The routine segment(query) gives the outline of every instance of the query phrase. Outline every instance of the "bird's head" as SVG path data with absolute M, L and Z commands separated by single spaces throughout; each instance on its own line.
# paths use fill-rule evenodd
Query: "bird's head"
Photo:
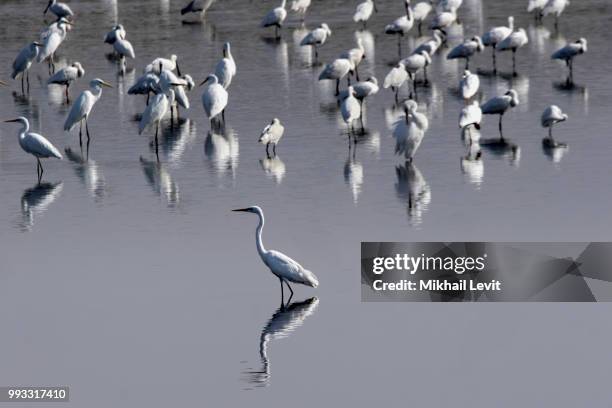
M 84 76 L 85 72 L 80 62 L 74 62 L 70 65 L 75 68 L 77 69 L 77 75 L 79 78 L 83 76 Z
M 229 56 L 228 55 L 231 51 L 231 46 L 229 42 L 226 42 L 223 47 L 223 56 L 225 57 Z
M 21 116 L 16 118 L 3 121 L 6 123 L 15 123 L 28 124 L 28 120 L 25 117 Z
M 326 31 L 328 35 L 328 36 L 332 34 L 332 32 L 328 25 L 326 23 L 322 23 L 320 27 Z
M 512 89 L 509 89 L 505 94 L 505 95 L 510 97 L 511 99 L 511 106 L 517 106 L 519 103 L 518 94 L 516 90 Z
M 378 85 L 378 81 L 376 77 L 374 76 L 372 76 L 367 79 L 367 82 L 374 83 L 372 84 Z
M 404 102 L 404 111 L 407 117 L 410 114 L 415 113 L 418 107 L 418 106 L 415 100 L 409 99 Z
M 262 209 L 258 206 L 252 206 L 248 207 L 239 209 L 234 209 L 231 211 L 236 212 L 243 212 L 254 213 L 260 215 L 264 214 L 263 213 Z
M 478 52 L 482 52 L 484 48 L 484 45 L 480 36 L 475 36 L 470 40 L 476 43 L 477 50 Z
M 63 25 L 66 26 L 74 26 L 74 23 L 73 23 L 64 17 L 62 17 L 58 19 L 57 24 L 59 26 Z
M 472 73 L 468 70 L 465 70 L 463 76 L 464 79 L 470 76 L 471 74 Z
M 209 74 L 206 79 L 199 84 L 199 86 L 203 86 L 204 84 L 209 83 L 210 85 L 217 84 L 218 82 L 218 78 L 213 74 Z
M 105 81 L 99 78 L 96 78 L 90 81 L 90 87 L 93 88 L 99 88 L 104 87 L 113 88 L 113 86 Z
M 575 42 L 581 45 L 581 53 L 583 53 L 587 51 L 587 41 L 585 38 L 581 38 Z
M 4 81 L 0 80 L 0 86 L 8 86 L 8 84 Z

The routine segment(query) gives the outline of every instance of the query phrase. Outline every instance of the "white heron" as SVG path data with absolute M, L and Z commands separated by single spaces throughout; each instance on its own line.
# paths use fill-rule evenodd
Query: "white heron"
M 541 117 L 541 123 L 542 127 L 549 129 L 549 138 L 551 141 L 553 140 L 552 129 L 555 124 L 566 121 L 568 119 L 568 115 L 564 113 L 559 107 L 555 105 L 551 105 L 546 108 L 543 113 Z
M 18 134 L 20 147 L 27 153 L 32 154 L 37 160 L 37 169 L 38 181 L 40 181 L 44 172 L 40 158 L 56 158 L 61 160 L 62 156 L 58 149 L 42 135 L 33 132 L 29 132 L 29 121 L 24 117 L 18 117 L 18 118 L 4 121 L 7 122 L 12 122 L 21 123 L 22 127 Z
M 202 96 L 202 101 L 204 109 L 211 123 L 211 127 L 213 126 L 213 122 L 220 114 L 224 123 L 225 121 L 225 111 L 228 101 L 228 93 L 224 87 L 218 82 L 218 78 L 214 74 L 210 74 L 200 85 L 208 84 Z
M 343 52 L 339 55 L 339 58 L 345 58 L 351 61 L 353 66 L 352 70 L 355 75 L 356 79 L 359 81 L 358 67 L 361 63 L 366 57 L 365 52 L 365 48 L 361 37 L 357 37 L 356 41 L 357 47 L 348 50 Z
M 551 57 L 552 59 L 563 60 L 566 64 L 569 69 L 569 81 L 573 81 L 573 59 L 577 56 L 583 54 L 587 51 L 587 41 L 585 38 L 581 38 L 573 43 L 570 43 L 553 53 Z
M 112 27 L 111 31 L 110 31 L 105 35 L 104 42 L 105 43 L 112 45 L 119 37 L 124 38 L 126 37 L 126 32 L 123 25 L 121 24 L 117 24 Z
M 68 103 L 70 102 L 69 93 L 69 87 L 71 83 L 84 76 L 85 72 L 82 66 L 79 62 L 73 62 L 72 64 L 61 69 L 54 74 L 48 79 L 47 84 L 55 84 L 65 86 L 65 93 L 66 99 Z
M 401 61 L 405 67 L 408 74 L 413 83 L 414 92 L 416 92 L 417 71 L 423 70 L 424 74 L 424 82 L 427 83 L 428 81 L 426 68 L 431 63 L 431 59 L 429 55 L 425 50 L 420 53 L 411 55 Z
M 437 13 L 430 23 L 430 28 L 433 30 L 440 30 L 446 38 L 448 28 L 454 24 L 457 20 L 456 9 L 453 8 L 449 10 Z
M 159 145 L 158 138 L 160 122 L 166 115 L 171 108 L 175 98 L 175 93 L 174 88 L 170 87 L 162 91 L 158 89 L 158 93 L 155 95 L 147 106 L 141 117 L 139 124 L 139 134 L 142 134 L 147 127 L 155 126 L 155 150 L 158 161 L 159 159 Z
M 220 84 L 226 89 L 228 89 L 237 71 L 236 63 L 231 52 L 231 46 L 229 42 L 226 42 L 223 47 L 223 57 L 217 64 L 215 70 L 215 74 L 218 79 Z
M 261 27 L 268 27 L 275 26 L 275 38 L 279 39 L 279 29 L 281 29 L 284 22 L 287 16 L 286 5 L 286 0 L 282 0 L 281 5 L 268 12 L 264 17 L 261 23 Z
M 401 41 L 404 36 L 411 30 L 414 25 L 415 20 L 413 12 L 411 5 L 410 0 L 404 0 L 405 11 L 405 15 L 401 16 L 385 27 L 385 34 L 398 35 L 398 49 L 401 54 Z
M 497 69 L 496 64 L 496 46 L 507 37 L 514 31 L 514 17 L 509 15 L 508 20 L 508 26 L 497 26 L 490 29 L 490 30 L 483 34 L 482 41 L 484 46 L 490 46 L 492 50 L 493 71 L 496 72 Z
M 480 80 L 478 75 L 472 73 L 468 70 L 465 70 L 459 85 L 461 95 L 463 99 L 468 100 L 472 98 L 479 91 L 480 85 Z
M 291 10 L 295 12 L 300 15 L 301 21 L 304 21 L 306 13 L 311 3 L 311 0 L 293 0 L 291 6 Z
M 148 72 L 143 75 L 139 78 L 136 81 L 128 90 L 128 94 L 133 95 L 147 95 L 147 99 L 146 104 L 149 105 L 149 98 L 151 93 L 155 93 L 156 89 L 158 89 L 159 77 L 158 75 L 152 72 Z
M 349 134 L 354 130 L 353 126 L 353 122 L 361 117 L 361 106 L 355 95 L 354 87 L 350 86 L 348 88 L 348 96 L 342 101 L 341 106 L 341 111 L 342 117 L 348 128 Z M 350 142 L 350 136 L 349 139 Z
M 516 107 L 519 103 L 518 94 L 513 88 L 501 96 L 497 96 L 490 99 L 483 105 L 481 107 L 482 113 L 492 115 L 499 115 L 499 124 L 500 138 L 503 139 L 503 132 L 502 123 L 503 115 L 510 109 Z
M 437 29 L 434 29 L 432 35 L 433 36 L 417 46 L 410 54 L 419 54 L 423 51 L 426 51 L 430 57 L 434 55 L 438 50 L 444 41 L 443 32 Z
M 533 13 L 536 20 L 537 21 L 541 20 L 542 16 L 542 12 L 548 1 L 549 0 L 529 0 L 527 8 L 527 12 L 529 13 Z
M 63 42 L 65 40 L 68 28 L 66 27 L 74 25 L 63 17 L 53 24 L 46 31 L 41 34 L 41 39 L 42 45 L 37 56 L 37 62 L 40 63 L 45 60 L 49 60 L 49 71 L 52 72 L 55 70 L 54 59 L 54 55 L 58 48 Z
M 432 10 L 432 4 L 430 0 L 428 1 L 422 1 L 417 3 L 412 7 L 412 11 L 415 22 L 418 23 L 418 33 L 420 37 L 422 34 L 422 23 L 428 16 Z
M 22 93 L 25 93 L 24 86 L 24 78 L 26 79 L 27 85 L 27 89 L 29 92 L 29 70 L 33 62 L 37 57 L 39 53 L 39 49 L 43 44 L 36 42 L 32 42 L 20 50 L 12 65 L 13 71 L 10 78 L 15 79 L 19 75 L 21 75 L 21 83 Z
M 395 95 L 395 102 L 398 103 L 398 95 L 400 87 L 408 80 L 408 74 L 403 63 L 399 62 L 396 66 L 392 68 L 385 78 L 383 84 L 383 88 L 387 89 L 391 88 Z
M 89 82 L 90 89 L 83 91 L 73 104 L 64 123 L 64 130 L 69 132 L 78 124 L 80 124 L 79 133 L 79 142 L 82 147 L 82 125 L 84 120 L 85 124 L 87 137 L 87 146 L 89 146 L 90 138 L 90 134 L 88 128 L 88 118 L 94 106 L 98 101 L 102 94 L 102 87 L 107 87 L 112 88 L 112 85 L 99 78 L 96 78 Z
M 461 111 L 459 118 L 459 127 L 463 133 L 468 132 L 470 136 L 470 143 L 477 142 L 479 138 L 472 137 L 471 127 L 473 127 L 480 131 L 480 124 L 482 120 L 482 112 L 478 101 L 475 100 L 470 104 L 464 107 Z
M 273 250 L 266 250 L 263 244 L 262 237 L 262 232 L 264 225 L 264 214 L 262 209 L 256 205 L 251 207 L 232 210 L 238 212 L 247 212 L 257 214 L 259 218 L 259 223 L 256 230 L 256 244 L 257 250 L 263 262 L 275 276 L 279 278 L 281 285 L 281 294 L 284 299 L 283 286 L 285 282 L 293 297 L 293 291 L 288 282 L 309 286 L 315 288 L 319 286 L 319 281 L 315 274 L 301 266 L 300 264 L 283 253 Z
M 315 60 L 318 59 L 318 48 L 326 43 L 327 39 L 331 36 L 332 32 L 329 27 L 326 23 L 322 23 L 321 25 L 308 33 L 300 42 L 300 46 L 310 46 L 314 48 L 315 56 Z
M 331 63 L 327 64 L 318 77 L 319 81 L 324 80 L 336 80 L 336 88 L 335 95 L 339 95 L 339 90 L 340 80 L 346 76 L 348 82 L 348 74 L 354 69 L 354 65 L 350 59 L 344 58 L 338 58 Z
M 480 52 L 485 48 L 480 37 L 476 36 L 458 45 L 449 51 L 447 55 L 447 60 L 456 59 L 466 59 L 466 70 L 470 69 L 469 68 L 469 61 L 471 57 Z
M 356 10 L 353 16 L 353 21 L 357 23 L 361 22 L 363 25 L 363 27 L 366 27 L 367 23 L 371 16 L 373 12 L 377 12 L 376 4 L 374 0 L 367 0 L 357 5 Z
M 548 1 L 542 10 L 542 16 L 545 17 L 549 15 L 555 15 L 555 27 L 558 27 L 558 21 L 560 16 L 568 5 L 570 4 L 570 0 L 548 0 Z
M 266 126 L 261 133 L 258 142 L 266 146 L 266 154 L 269 158 L 269 145 L 272 144 L 273 148 L 273 153 L 276 157 L 276 146 L 280 140 L 283 136 L 285 129 L 278 118 L 274 118 L 271 123 Z
M 425 114 L 417 112 L 418 106 L 414 100 L 408 100 L 404 102 L 404 109 L 405 117 L 398 120 L 394 125 L 393 136 L 396 142 L 395 154 L 403 154 L 408 162 L 412 162 L 413 158 L 421 143 L 429 126 L 429 122 Z
M 49 11 L 56 15 L 59 18 L 71 18 L 74 14 L 68 5 L 62 2 L 58 2 L 57 0 L 49 0 L 49 1 L 43 13 L 45 14 Z
M 176 54 L 172 54 L 169 59 L 164 58 L 160 57 L 155 59 L 143 69 L 145 74 L 151 72 L 160 75 L 162 70 L 176 71 L 179 76 L 181 76 L 180 67 L 179 69 L 178 58 Z
M 519 28 L 518 30 L 514 31 L 503 40 L 497 44 L 495 48 L 499 51 L 512 51 L 513 76 L 516 76 L 516 53 L 518 49 L 524 47 L 528 42 L 528 37 L 525 28 Z

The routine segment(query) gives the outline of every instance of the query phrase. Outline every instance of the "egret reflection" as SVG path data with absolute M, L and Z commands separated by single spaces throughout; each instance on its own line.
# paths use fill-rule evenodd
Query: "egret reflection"
M 467 155 L 461 158 L 461 170 L 468 182 L 474 184 L 478 187 L 482 184 L 484 176 L 484 163 L 482 159 L 482 152 L 479 143 L 471 143 L 468 148 Z
M 272 157 L 268 156 L 264 159 L 260 159 L 260 164 L 265 173 L 267 177 L 273 179 L 277 184 L 281 184 L 286 172 L 286 167 L 284 162 L 276 155 Z
M 154 193 L 165 200 L 171 208 L 175 206 L 180 202 L 180 192 L 179 187 L 163 164 L 155 160 L 147 160 L 140 156 L 140 161 L 146 180 L 151 187 Z
M 297 329 L 302 326 L 305 320 L 315 312 L 319 302 L 318 297 L 314 297 L 300 302 L 288 303 L 279 307 L 262 329 L 259 342 L 259 352 L 261 364 L 261 369 L 244 371 L 247 377 L 245 380 L 256 387 L 268 387 L 271 377 L 271 363 L 268 354 L 271 341 L 289 337 Z
M 213 171 L 220 176 L 222 176 L 229 172 L 234 179 L 239 162 L 239 141 L 233 129 L 225 129 L 224 133 L 216 133 L 209 131 L 205 140 L 204 147 L 205 156 Z
M 162 155 L 165 159 L 165 160 L 174 165 L 179 164 L 184 153 L 196 137 L 196 127 L 195 122 L 190 119 L 180 118 L 174 123 L 162 128 L 160 148 Z M 152 149 L 154 150 L 154 145 L 151 145 Z
M 354 204 L 357 205 L 359 196 L 362 190 L 363 182 L 363 165 L 356 160 L 356 153 L 355 155 L 356 146 L 349 150 L 349 155 L 345 163 L 343 171 L 344 177 L 346 183 L 351 189 Z
M 41 216 L 48 208 L 60 195 L 63 189 L 63 182 L 57 182 L 53 183 L 47 182 L 37 183 L 34 187 L 24 190 L 21 199 L 21 209 L 22 219 L 19 225 L 21 230 L 28 231 L 34 226 L 35 218 Z
M 563 158 L 569 150 L 569 146 L 565 143 L 556 141 L 550 137 L 546 137 L 542 139 L 542 150 L 545 156 L 551 161 L 555 164 L 559 164 Z
M 413 225 L 420 225 L 422 222 L 423 214 L 427 211 L 431 201 L 431 189 L 424 177 L 417 167 L 412 163 L 407 162 L 403 165 L 396 166 L 396 171 L 397 181 L 395 185 L 397 197 L 401 200 L 407 203 L 407 210 L 410 221 Z
M 107 194 L 106 180 L 100 167 L 95 161 L 84 158 L 82 154 L 76 152 L 69 148 L 65 148 L 65 154 L 68 160 L 73 163 L 76 174 L 93 198 L 97 201 L 101 201 Z
M 518 166 L 520 162 L 521 155 L 521 151 L 520 147 L 508 139 L 502 138 L 488 138 L 486 139 L 481 139 L 480 144 L 483 150 L 484 150 L 498 158 L 507 159 L 511 165 Z

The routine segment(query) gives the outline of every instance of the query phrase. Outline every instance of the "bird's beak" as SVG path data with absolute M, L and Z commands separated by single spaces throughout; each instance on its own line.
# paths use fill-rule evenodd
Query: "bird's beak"
M 373 6 L 374 12 L 378 13 L 376 12 L 378 12 L 376 4 L 376 2 L 373 2 Z
M 51 4 L 51 1 L 49 1 L 45 9 L 44 10 L 43 14 L 46 14 Z
M 248 208 L 244 208 L 242 209 L 234 209 L 231 211 L 236 212 L 249 212 L 249 209 Z
M 185 84 L 179 83 L 171 83 L 172 86 L 186 86 Z
M 199 86 L 203 86 L 204 84 L 208 82 L 209 79 L 207 78 L 199 84 Z
M 177 59 L 176 66 L 177 73 L 179 77 L 182 76 L 181 73 L 178 62 L 178 61 Z
M 38 42 L 33 42 L 33 44 L 37 47 L 41 47 L 44 45 Z
M 17 122 L 20 120 L 18 119 L 9 119 L 11 120 L 6 120 L 3 122 L 8 123 L 13 122 Z
M 113 88 L 114 87 L 110 84 L 104 81 L 101 81 L 100 83 L 101 85 L 109 88 Z
M 0 85 L 4 86 L 8 86 L 8 84 L 4 81 L 0 80 Z

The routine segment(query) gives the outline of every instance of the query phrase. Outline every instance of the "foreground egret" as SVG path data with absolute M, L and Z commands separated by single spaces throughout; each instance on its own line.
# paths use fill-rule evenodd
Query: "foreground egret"
M 49 72 L 51 73 L 55 70 L 54 59 L 54 54 L 65 39 L 67 34 L 68 26 L 73 25 L 69 21 L 62 17 L 57 22 L 52 24 L 46 31 L 41 34 L 41 41 L 43 44 L 37 56 L 37 62 L 39 63 L 45 60 L 49 60 Z
M 548 1 L 542 10 L 542 16 L 545 17 L 549 15 L 554 14 L 555 18 L 555 27 L 558 27 L 558 20 L 560 16 L 563 12 L 565 8 L 570 4 L 569 0 L 548 0 Z
M 77 123 L 80 124 L 79 135 L 79 142 L 82 147 L 82 126 L 84 120 L 85 121 L 88 146 L 90 141 L 90 134 L 88 128 L 88 118 L 94 106 L 101 96 L 102 94 L 102 87 L 107 87 L 112 88 L 112 86 L 103 80 L 98 78 L 91 80 L 90 83 L 90 89 L 82 92 L 73 105 L 70 110 L 64 125 L 64 130 L 69 132 L 75 127 Z
M 37 157 L 37 169 L 38 181 L 40 182 L 44 171 L 40 159 L 43 158 L 57 158 L 61 160 L 62 156 L 58 149 L 51 144 L 46 138 L 39 134 L 31 132 L 29 132 L 29 121 L 24 117 L 20 117 L 11 120 L 7 120 L 4 122 L 16 122 L 22 124 L 22 128 L 18 134 L 20 146 L 25 152 Z
M 282 28 L 283 23 L 287 16 L 287 13 L 285 9 L 286 4 L 286 0 L 282 0 L 281 6 L 275 8 L 267 13 L 262 20 L 261 27 L 268 27 L 275 26 L 275 38 L 279 39 L 279 29 Z
M 414 156 L 420 145 L 429 126 L 427 117 L 417 111 L 418 107 L 414 100 L 408 100 L 404 102 L 405 117 L 399 120 L 394 124 L 393 135 L 396 141 L 395 154 L 403 154 L 408 162 L 412 162 Z
M 566 121 L 568 119 L 568 115 L 562 112 L 562 111 L 559 107 L 555 105 L 551 105 L 545 109 L 541 117 L 541 121 L 542 127 L 549 128 L 549 139 L 553 140 L 552 129 L 555 124 Z
M 387 89 L 391 88 L 395 95 L 395 102 L 398 103 L 398 95 L 400 87 L 408 80 L 408 74 L 403 63 L 399 62 L 387 75 L 384 80 L 383 84 L 383 88 Z
M 472 98 L 478 92 L 480 85 L 480 80 L 478 74 L 472 74 L 469 70 L 465 70 L 459 86 L 461 95 L 463 99 L 468 100 Z
M 361 22 L 363 25 L 363 27 L 366 27 L 367 23 L 373 12 L 377 12 L 376 4 L 375 4 L 374 0 L 367 0 L 357 5 L 355 13 L 353 16 L 353 21 L 357 23 Z
M 514 28 L 514 17 L 509 15 L 508 20 L 508 26 L 498 26 L 492 28 L 482 36 L 482 41 L 484 46 L 488 46 L 492 47 L 492 53 L 493 71 L 496 72 L 496 48 L 497 44 L 501 42 L 513 32 Z
M 148 73 L 151 72 L 160 75 L 162 70 L 167 70 L 172 71 L 176 70 L 177 74 L 180 76 L 181 74 L 178 62 L 178 57 L 174 54 L 172 54 L 169 59 L 159 57 L 154 60 L 144 68 L 144 73 Z
M 24 78 L 26 78 L 27 84 L 27 89 L 29 92 L 29 70 L 33 61 L 36 59 L 39 53 L 39 48 L 43 45 L 37 42 L 32 42 L 22 49 L 17 56 L 12 65 L 13 71 L 10 78 L 14 79 L 21 74 L 21 83 L 22 93 L 24 93 Z
M 236 74 L 237 68 L 233 57 L 231 51 L 231 47 L 229 42 L 226 42 L 223 47 L 223 57 L 217 64 L 215 70 L 215 74 L 218 79 L 220 84 L 226 89 L 228 89 L 231 83 L 233 78 Z
M 479 36 L 475 36 L 461 44 L 458 45 L 451 50 L 447 55 L 447 60 L 456 59 L 466 59 L 466 70 L 470 69 L 469 68 L 469 62 L 470 58 L 476 54 L 477 52 L 481 52 L 484 48 L 482 41 Z
M 395 20 L 390 24 L 385 27 L 385 34 L 398 35 L 398 48 L 401 52 L 401 41 L 402 37 L 408 33 L 412 28 L 415 21 L 413 11 L 411 7 L 410 0 L 404 0 L 405 12 L 406 14 L 400 17 Z
M 224 113 L 228 102 L 228 93 L 218 81 L 217 75 L 211 74 L 199 85 L 208 84 L 202 96 L 202 101 L 204 109 L 210 121 L 212 127 L 214 119 L 220 114 L 224 123 L 225 117 Z
M 324 45 L 327 40 L 331 35 L 332 33 L 329 27 L 326 23 L 322 23 L 319 27 L 311 31 L 301 40 L 300 45 L 303 46 L 313 46 L 315 53 L 315 61 L 318 57 L 318 47 Z
M 345 58 L 351 61 L 353 65 L 353 69 L 352 70 L 355 75 L 357 80 L 359 81 L 358 66 L 361 64 L 362 60 L 366 58 L 364 44 L 363 46 L 363 41 L 361 37 L 357 37 L 357 47 L 348 50 L 343 52 L 339 56 L 339 58 Z
M 573 60 L 576 56 L 587 52 L 587 41 L 584 37 L 578 40 L 563 47 L 552 54 L 551 58 L 565 61 L 565 62 L 569 69 L 569 76 L 568 80 L 571 81 L 573 80 Z
M 311 0 L 293 0 L 291 6 L 291 10 L 299 14 L 302 22 L 303 21 L 304 21 L 307 10 L 311 3 Z
M 158 82 L 160 93 L 166 93 L 168 89 L 174 89 L 174 94 L 169 107 L 171 115 L 171 123 L 173 123 L 174 117 L 174 108 L 176 105 L 177 117 L 179 113 L 178 107 L 179 105 L 186 109 L 190 109 L 190 105 L 185 89 L 192 90 L 195 85 L 190 75 L 185 75 L 183 79 L 178 77 L 171 71 L 163 69 Z
M 478 101 L 475 100 L 470 104 L 464 107 L 461 112 L 459 118 L 459 128 L 464 132 L 467 130 L 470 134 L 470 143 L 477 141 L 471 135 L 471 131 L 470 127 L 472 126 L 479 130 L 482 117 L 482 112 Z
M 344 121 L 347 125 L 349 133 L 354 130 L 353 126 L 353 122 L 361 117 L 361 106 L 355 95 L 354 89 L 351 85 L 348 89 L 348 96 L 342 101 L 341 106 L 341 113 Z M 350 136 L 349 139 L 350 142 Z
M 418 24 L 418 33 L 420 37 L 422 34 L 422 24 L 432 10 L 432 3 L 429 1 L 422 1 L 412 6 L 412 10 L 414 19 Z
M 48 79 L 47 84 L 56 84 L 60 85 L 65 86 L 65 93 L 67 102 L 71 101 L 70 100 L 69 95 L 69 85 L 77 79 L 82 77 L 85 73 L 85 72 L 82 66 L 79 62 L 75 62 L 68 66 L 58 71 Z
M 354 69 L 354 65 L 350 59 L 344 58 L 338 58 L 331 63 L 327 64 L 319 76 L 319 81 L 324 80 L 336 80 L 336 88 L 335 95 L 339 95 L 339 88 L 340 80 L 346 76 Z
M 510 50 L 512 51 L 513 71 L 513 75 L 516 76 L 516 51 L 528 43 L 528 39 L 527 34 L 524 28 L 519 28 L 518 30 L 513 32 L 503 40 L 497 44 L 495 48 L 500 51 L 505 51 Z
M 159 159 L 159 147 L 158 138 L 160 122 L 171 108 L 175 98 L 175 93 L 172 88 L 168 88 L 165 92 L 160 92 L 155 95 L 147 106 L 142 115 L 139 125 L 139 135 L 149 126 L 155 126 L 155 150 L 158 161 Z
M 273 153 L 276 157 L 276 146 L 282 137 L 284 133 L 284 127 L 278 118 L 274 118 L 271 123 L 266 126 L 263 130 L 261 134 L 259 139 L 259 143 L 265 144 L 266 148 L 266 155 L 270 158 L 268 150 L 270 144 L 274 145 L 273 146 Z
M 501 96 L 497 96 L 490 99 L 483 105 L 481 106 L 482 114 L 493 114 L 500 115 L 499 120 L 499 124 L 500 138 L 503 139 L 503 134 L 502 123 L 503 115 L 510 109 L 516 107 L 519 103 L 518 94 L 513 88 Z
M 61 2 L 57 2 L 57 0 L 49 0 L 49 1 L 43 13 L 46 14 L 49 10 L 59 18 L 68 18 L 73 16 L 74 14 L 70 8 L 67 4 Z
M 259 224 L 256 230 L 256 242 L 257 250 L 263 262 L 275 276 L 279 278 L 281 285 L 281 293 L 283 297 L 283 283 L 285 283 L 293 296 L 293 291 L 288 282 L 306 285 L 314 288 L 318 287 L 319 283 L 318 279 L 313 272 L 307 270 L 294 260 L 280 252 L 272 250 L 266 250 L 263 245 L 262 238 L 262 232 L 264 224 L 264 217 L 263 210 L 257 206 L 253 206 L 247 208 L 231 210 L 233 211 L 254 213 L 258 215 L 259 219 Z

